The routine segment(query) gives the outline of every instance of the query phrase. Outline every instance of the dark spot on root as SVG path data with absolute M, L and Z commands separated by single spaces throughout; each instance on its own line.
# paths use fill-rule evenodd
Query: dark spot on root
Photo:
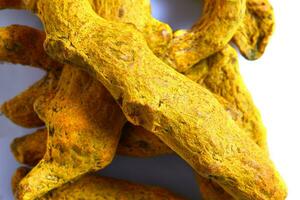
M 147 142 L 143 141 L 139 141 L 138 143 L 139 147 L 144 148 L 142 149 L 146 149 L 149 148 L 149 144 Z
M 48 132 L 49 136 L 52 137 L 53 136 L 55 131 L 54 127 L 50 126 L 49 125 Z
M 22 50 L 22 45 L 16 42 L 4 41 L 3 44 L 4 42 L 4 47 L 7 51 L 12 52 L 18 52 L 21 48 Z
M 120 8 L 119 11 L 118 15 L 120 19 L 121 18 L 124 16 L 125 12 L 126 11 L 122 8 Z

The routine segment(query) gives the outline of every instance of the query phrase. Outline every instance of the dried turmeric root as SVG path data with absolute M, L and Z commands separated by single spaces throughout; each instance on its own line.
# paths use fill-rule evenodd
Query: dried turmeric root
M 243 82 L 240 74 L 237 60 L 238 56 L 235 50 L 228 44 L 224 49 L 197 64 L 195 67 L 186 72 L 186 76 L 204 86 L 214 93 L 223 97 L 233 107 L 238 111 L 236 112 L 229 111 L 235 121 L 256 143 L 261 149 L 267 153 L 266 132 L 265 128 L 263 125 L 259 112 L 253 102 L 250 94 L 246 88 Z M 234 198 L 212 180 L 197 176 L 196 176 L 199 183 L 199 187 L 203 198 L 209 200 L 229 200 Z
M 153 186 L 149 186 L 138 184 L 123 180 L 113 179 L 115 178 L 102 177 L 98 175 L 86 175 L 71 183 L 69 183 L 57 189 L 50 192 L 44 196 L 38 199 L 45 200 L 55 200 L 60 199 L 71 200 L 75 199 L 90 200 L 120 200 L 118 199 L 127 200 L 138 200 L 142 199 L 153 200 L 161 199 L 166 200 L 183 200 L 185 199 L 165 189 L 159 187 Z M 22 168 L 17 169 L 12 179 L 12 188 L 14 193 L 16 193 L 17 185 L 28 172 L 30 169 L 22 167 Z
M 0 28 L 0 60 L 12 63 L 32 66 L 33 67 L 37 67 L 49 71 L 47 70 L 61 69 L 63 65 L 53 60 L 48 56 L 44 50 L 43 45 L 46 36 L 44 32 L 28 27 L 20 25 L 11 25 L 11 26 Z M 0 8 L 2 4 L 3 6 L 3 1 L 0 1 Z M 6 3 L 15 2 L 10 0 Z
M 56 94 L 49 97 L 40 97 L 35 103 L 35 109 L 39 116 L 46 124 L 48 132 L 47 150 L 43 158 L 20 183 L 27 186 L 25 190 L 17 192 L 25 192 L 29 194 L 28 199 L 32 199 L 64 184 L 88 172 L 99 170 L 109 164 L 113 158 L 118 145 L 121 129 L 125 122 L 125 118 L 122 114 L 121 110 L 116 106 L 114 100 L 99 82 L 80 70 L 66 65 L 63 70 Z
M 34 111 L 33 104 L 36 98 L 55 89 L 60 75 L 61 64 L 49 58 L 49 57 L 45 52 L 43 48 L 43 43 L 45 39 L 45 33 L 29 27 L 18 25 L 13 25 L 4 28 L 0 28 L 0 60 L 12 63 L 27 65 L 40 68 L 48 71 L 47 75 L 42 79 L 17 96 L 9 100 L 2 105 L 1 106 L 1 112 L 13 122 L 21 126 L 30 128 L 42 126 L 43 123 Z
M 136 28 L 142 32 L 149 46 L 154 53 L 158 56 L 162 56 L 166 50 L 173 36 L 172 30 L 169 25 L 163 23 L 152 17 L 151 13 L 151 9 L 150 0 L 95 0 L 89 0 L 95 12 L 100 16 L 108 20 L 121 22 L 133 24 Z
M 271 5 L 268 0 L 247 0 L 247 7 L 245 17 L 243 22 L 235 34 L 233 38 L 233 42 L 237 45 L 240 51 L 244 57 L 250 60 L 255 60 L 261 57 L 264 52 L 267 45 L 273 33 L 274 29 L 274 25 L 275 23 L 273 9 Z
M 206 0 L 204 2 L 203 13 L 198 22 L 196 22 L 192 29 L 187 31 L 181 30 L 175 32 L 174 37 L 170 44 L 165 57 L 166 62 L 180 72 L 184 72 L 192 67 L 200 61 L 206 58 L 224 48 L 232 38 L 243 21 L 246 8 L 246 0 L 229 0 L 231 1 L 216 0 L 212 1 Z
M 28 127 L 29 128 L 43 126 L 44 123 L 38 116 L 34 111 L 33 104 L 37 98 L 41 96 L 52 92 L 56 89 L 58 81 L 60 74 L 60 70 L 53 70 L 48 72 L 46 76 L 42 79 L 34 84 L 26 90 L 20 94 L 10 100 L 6 101 L 1 107 L 1 112 L 8 118 L 15 123 L 24 127 Z
M 46 151 L 47 143 L 47 130 L 46 128 L 44 129 L 39 129 L 33 133 L 17 138 L 15 138 L 11 144 L 11 150 L 15 158 L 19 163 L 31 166 L 34 166 L 38 164 L 38 163 L 43 157 Z
M 162 142 L 153 134 L 140 127 L 135 128 L 132 124 L 127 123 L 123 128 L 122 134 L 120 142 L 118 146 L 117 153 L 121 155 L 137 157 L 151 157 L 161 155 L 170 154 L 174 152 Z M 11 144 L 11 150 L 16 160 L 22 164 L 25 164 L 31 166 L 35 166 L 43 157 L 46 151 L 47 141 L 47 129 L 40 129 L 35 132 L 15 139 Z
M 237 112 L 231 114 L 236 123 L 265 151 L 267 151 L 266 136 L 266 130 L 263 124 L 260 113 L 254 104 L 252 98 L 243 81 L 239 71 L 238 56 L 234 48 L 229 45 L 227 45 L 224 49 L 199 63 L 190 70 L 185 73 L 187 77 L 203 86 L 204 86 L 212 92 L 224 98 Z
M 84 0 L 66 0 L 62 1 L 54 0 L 38 1 L 37 10 L 44 24 L 48 35 L 45 45 L 47 52 L 56 59 L 76 64 L 87 70 L 101 81 L 119 103 L 128 120 L 136 125 L 140 125 L 153 132 L 194 167 L 200 175 L 211 178 L 236 198 L 252 199 L 257 198 L 266 199 L 270 198 L 283 199 L 286 194 L 284 184 L 265 153 L 238 127 L 211 93 L 190 80 L 177 73 L 154 56 L 141 35 L 134 27 L 124 24 L 106 21 L 94 13 L 88 1 Z M 30 193 L 24 193 L 18 197 L 25 199 L 32 197 Z M 26 190 L 21 181 L 20 189 Z M 62 22 L 66 19 L 70 23 L 66 25 Z M 68 12 L 64 7 L 68 7 Z

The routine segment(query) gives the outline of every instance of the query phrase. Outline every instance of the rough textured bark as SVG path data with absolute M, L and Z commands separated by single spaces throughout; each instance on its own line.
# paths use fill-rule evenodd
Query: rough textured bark
M 234 48 L 228 45 L 219 52 L 200 62 L 191 69 L 185 73 L 187 77 L 208 89 L 215 94 L 224 98 L 232 108 L 229 110 L 235 110 L 238 112 L 230 113 L 233 119 L 264 151 L 267 151 L 266 130 L 263 124 L 260 114 L 253 101 L 250 93 L 246 87 L 239 70 L 238 60 L 238 56 Z
M 98 81 L 79 69 L 69 66 L 65 66 L 62 73 L 56 94 L 40 97 L 35 103 L 35 110 L 39 116 L 46 124 L 48 132 L 47 146 L 47 150 L 43 158 L 28 174 L 19 184 L 26 186 L 23 190 L 18 190 L 17 193 L 24 192 L 31 195 L 23 199 L 34 199 L 39 196 L 41 196 L 49 191 L 62 185 L 89 172 L 101 169 L 108 165 L 114 157 L 118 144 L 122 128 L 125 122 L 125 118 L 122 114 L 121 110 L 115 105 L 115 101 L 107 91 Z
M 139 199 L 155 200 L 159 199 L 164 200 L 183 200 L 185 199 L 167 190 L 160 187 L 150 186 L 138 184 L 127 181 L 115 179 L 114 178 L 102 177 L 98 175 L 86 175 L 71 183 L 69 183 L 56 190 L 54 190 L 39 199 L 44 200 L 55 200 L 59 199 L 72 200 L 76 199 L 89 200 L 120 200 L 118 199 L 126 200 L 141 200 Z M 21 167 L 23 168 L 18 168 L 12 178 L 12 188 L 14 193 L 16 192 L 17 186 L 24 176 L 29 172 L 29 168 Z
M 40 68 L 46 70 L 61 69 L 63 65 L 55 61 L 48 56 L 44 50 L 43 45 L 45 38 L 45 33 L 36 29 L 20 25 L 10 25 L 12 26 L 4 27 L 0 28 L 0 60 L 12 63 L 19 64 L 27 65 Z
M 171 42 L 165 58 L 166 62 L 171 66 L 181 72 L 188 70 L 200 61 L 206 58 L 224 48 L 232 38 L 243 20 L 246 7 L 246 0 L 213 0 L 215 1 L 204 0 L 203 13 L 199 20 L 195 24 L 192 29 L 187 31 L 181 30 L 175 32 L 173 40 Z
M 233 38 L 233 42 L 237 45 L 240 51 L 244 57 L 250 60 L 256 60 L 262 56 L 271 37 L 273 33 L 275 24 L 273 9 L 271 5 L 268 0 L 247 0 L 247 7 L 245 16 L 243 22 L 237 31 Z
M 44 126 L 44 122 L 40 119 L 34 110 L 33 105 L 37 98 L 44 95 L 53 94 L 57 86 L 61 71 L 59 70 L 53 70 L 48 72 L 46 76 L 31 86 L 23 92 L 11 99 L 5 102 L 1 106 L 1 112 L 8 118 L 15 123 L 21 126 L 29 128 Z
M 237 126 L 218 102 L 208 91 L 173 70 L 153 55 L 142 36 L 134 27 L 114 22 L 107 21 L 96 15 L 90 6 L 89 1 L 79 0 L 50 1 L 39 1 L 38 8 L 38 13 L 45 25 L 47 34 L 47 41 L 45 45 L 47 52 L 58 60 L 76 64 L 87 70 L 101 81 L 119 103 L 128 120 L 137 125 L 141 125 L 150 131 L 154 132 L 157 136 L 193 166 L 198 173 L 205 177 L 210 177 L 236 198 L 243 198 L 248 199 L 255 198 L 259 199 L 274 198 L 281 199 L 285 197 L 285 191 L 284 184 L 265 153 Z M 25 194 L 18 197 L 28 198 Z

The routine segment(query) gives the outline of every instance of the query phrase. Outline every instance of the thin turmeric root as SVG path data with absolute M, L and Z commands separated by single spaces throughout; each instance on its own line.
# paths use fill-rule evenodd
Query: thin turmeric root
M 237 46 L 244 57 L 250 60 L 256 60 L 262 56 L 271 37 L 273 33 L 275 24 L 273 9 L 271 5 L 268 0 L 247 0 L 247 7 L 245 17 L 243 22 L 233 37 L 233 41 Z
M 185 199 L 165 189 L 159 187 L 142 185 L 112 178 L 102 177 L 98 175 L 86 175 L 71 183 L 69 183 L 57 189 L 50 192 L 44 196 L 38 199 L 45 200 L 55 200 L 59 199 L 72 200 L 76 199 L 89 200 L 120 200 L 118 199 L 127 200 L 138 200 L 142 199 L 153 200 L 161 199 L 168 200 L 183 200 Z M 17 170 L 12 178 L 12 187 L 14 194 L 16 193 L 18 184 L 26 175 L 29 171 L 29 168 L 22 167 Z

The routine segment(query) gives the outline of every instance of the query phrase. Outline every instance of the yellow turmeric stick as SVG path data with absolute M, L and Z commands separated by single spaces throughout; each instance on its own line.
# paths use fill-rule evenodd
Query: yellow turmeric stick
M 102 177 L 95 175 L 88 175 L 72 183 L 67 184 L 56 190 L 50 192 L 40 199 L 50 200 L 63 199 L 71 199 L 102 200 L 117 200 L 121 199 L 128 200 L 137 200 L 144 199 L 155 200 L 159 199 L 172 200 L 181 200 L 185 199 L 165 189 L 158 187 L 150 186 L 146 186 L 129 182 L 128 181 L 113 179 L 115 178 Z
M 122 135 L 117 151 L 118 154 L 126 156 L 141 157 L 151 157 L 160 155 L 164 155 L 173 153 L 173 151 L 156 137 L 155 135 L 147 131 L 141 127 L 135 127 L 128 123 L 123 127 Z M 19 163 L 24 164 L 31 166 L 35 166 L 43 157 L 46 151 L 47 139 L 47 129 L 40 129 L 35 132 L 15 139 L 11 144 L 11 150 L 15 158 Z
M 105 20 L 94 13 L 88 1 L 84 0 L 65 0 L 61 1 L 55 0 L 38 1 L 37 10 L 46 28 L 47 36 L 45 47 L 48 54 L 61 61 L 74 63 L 87 70 L 101 81 L 119 103 L 128 120 L 137 125 L 141 125 L 155 134 L 189 163 L 202 176 L 211 178 L 234 197 L 247 199 L 260 198 L 265 199 L 270 198 L 283 199 L 286 195 L 284 184 L 265 153 L 236 125 L 212 94 L 197 84 L 174 71 L 153 55 L 140 33 L 132 26 Z M 21 180 L 18 198 L 27 199 L 34 197 L 30 183 L 26 184 Z
M 31 166 L 35 166 L 43 157 L 46 151 L 47 143 L 47 130 L 48 129 L 44 128 L 43 129 L 39 129 L 33 133 L 17 138 L 15 138 L 11 144 L 11 150 L 15 158 L 19 163 Z
M 43 48 L 43 43 L 45 39 L 45 33 L 36 29 L 20 25 L 11 25 L 11 26 L 0 28 L 0 60 L 12 63 L 26 65 L 40 68 L 46 70 L 52 70 L 57 68 L 61 69 L 63 65 L 51 59 L 45 52 Z M 3 3 L 1 0 L 0 5 Z M 6 2 L 11 2 L 10 0 Z
M 25 189 L 32 196 L 28 199 L 36 198 L 33 196 L 41 196 L 45 193 L 89 172 L 98 170 L 109 164 L 113 158 L 118 144 L 122 126 L 125 122 L 125 118 L 122 113 L 119 107 L 115 106 L 114 100 L 100 83 L 79 69 L 66 65 L 63 70 L 56 93 L 51 96 L 40 97 L 35 103 L 35 110 L 39 116 L 46 124 L 48 133 L 47 146 L 47 150 L 43 158 L 28 174 L 20 183 L 32 186 Z
M 17 96 L 5 102 L 1 107 L 1 112 L 12 121 L 17 124 L 29 128 L 42 126 L 43 122 L 37 116 L 33 109 L 33 103 L 37 97 L 52 90 L 56 87 L 60 73 L 61 64 L 51 59 L 45 52 L 43 48 L 43 43 L 45 39 L 45 35 L 44 32 L 29 27 L 18 25 L 12 25 L 4 28 L 0 28 L 0 60 L 17 64 L 27 65 L 40 68 L 49 71 L 47 75 L 42 79 Z
M 253 102 L 250 94 L 244 84 L 240 74 L 237 60 L 238 56 L 235 50 L 228 44 L 224 49 L 197 64 L 195 67 L 186 72 L 186 76 L 204 86 L 211 91 L 227 100 L 227 102 L 237 110 L 236 114 L 231 115 L 235 121 L 252 139 L 258 145 L 259 145 L 264 152 L 268 153 L 266 138 L 266 131 L 261 119 L 260 113 Z M 214 181 L 197 176 L 197 179 L 199 183 L 200 190 L 204 199 L 215 200 L 227 200 L 232 198 L 229 194 L 217 185 Z
M 93 8 L 98 15 L 108 20 L 121 22 L 133 24 L 136 28 L 142 32 L 149 46 L 154 53 L 158 56 L 162 56 L 166 50 L 168 45 L 172 38 L 172 30 L 169 25 L 163 23 L 152 17 L 151 13 L 151 9 L 150 0 L 89 0 Z
M 233 37 L 233 41 L 237 46 L 244 57 L 250 60 L 254 60 L 260 58 L 264 52 L 267 45 L 273 33 L 274 29 L 274 15 L 272 6 L 268 0 L 247 0 L 247 7 L 245 17 L 241 25 Z
M 185 75 L 194 81 L 204 86 L 212 92 L 222 97 L 234 108 L 238 111 L 238 115 L 232 116 L 238 125 L 261 147 L 265 151 L 267 151 L 266 136 L 266 130 L 263 124 L 260 114 L 253 101 L 252 98 L 243 81 L 239 71 L 238 60 L 238 56 L 234 48 L 229 45 L 227 45 L 224 49 L 199 63 L 190 70 L 185 73 Z
M 234 0 L 226 1 L 220 0 L 208 1 L 204 0 L 203 14 L 195 25 L 189 31 L 181 30 L 174 33 L 174 37 L 170 44 L 165 57 L 166 62 L 180 72 L 184 72 L 192 67 L 197 63 L 222 49 L 230 41 L 243 20 L 246 7 L 246 0 Z
M 166 31 L 165 29 L 169 27 L 167 25 L 165 26 L 162 25 L 162 22 L 160 25 L 157 20 L 155 25 L 154 23 L 150 25 L 153 26 L 162 26 L 163 29 L 164 27 L 163 33 L 165 33 L 161 36 L 165 37 L 163 39 L 165 39 L 165 38 L 167 39 L 170 38 L 169 39 L 172 37 L 166 37 L 167 36 L 165 31 Z M 144 24 L 145 27 L 146 25 L 145 30 L 146 28 L 149 32 L 151 28 L 152 30 L 153 28 L 149 26 L 148 28 L 148 25 L 150 24 Z M 154 39 L 159 37 L 155 37 L 153 34 L 151 37 L 151 39 Z M 74 174 L 74 177 L 76 177 L 76 174 Z M 106 98 L 105 96 L 107 95 L 104 95 L 104 98 Z M 126 6 L 129 8 L 129 5 Z M 123 116 L 120 116 L 121 119 Z M 161 39 L 159 42 L 161 43 Z M 134 2 L 130 3 L 133 5 L 132 3 Z M 55 174 L 55 172 L 52 173 Z M 148 1 L 143 1 L 146 2 Z M 150 14 L 150 9 L 149 12 Z M 168 31 L 171 32 L 173 31 Z M 117 105 L 116 106 L 118 109 Z M 51 189 L 50 187 L 49 189 Z
M 97 175 L 87 175 L 80 178 L 74 182 L 65 185 L 57 189 L 50 192 L 44 196 L 39 199 L 44 200 L 55 200 L 60 199 L 71 200 L 75 199 L 90 200 L 120 200 L 118 199 L 127 200 L 141 200 L 139 199 L 155 200 L 159 199 L 166 200 L 184 200 L 184 198 L 177 195 L 163 188 L 155 186 L 150 186 L 138 184 L 123 180 L 119 180 L 114 178 L 104 177 Z M 12 178 L 12 185 L 13 193 L 16 194 L 17 185 L 26 175 L 30 169 L 23 167 L 19 167 L 16 171 Z
M 246 88 L 239 73 L 237 58 L 238 57 L 234 49 L 228 45 L 224 49 L 217 53 L 200 62 L 188 71 L 184 73 L 187 77 L 205 87 L 214 93 L 221 96 L 228 101 L 226 102 L 234 107 L 238 112 L 230 113 L 233 118 L 242 129 L 246 131 L 249 135 L 263 150 L 267 152 L 266 135 L 266 131 L 261 119 L 259 112 L 253 102 L 250 94 Z M 199 176 L 198 179 L 200 183 L 200 189 L 203 194 L 204 199 L 229 199 L 229 195 L 224 190 L 208 179 L 205 179 Z
M 5 102 L 1 107 L 1 112 L 8 118 L 15 123 L 24 127 L 30 128 L 42 126 L 45 124 L 37 115 L 34 110 L 33 105 L 36 99 L 41 96 L 49 93 L 53 93 L 56 88 L 60 74 L 60 70 L 53 70 L 49 71 L 45 77 L 34 84 L 26 90 L 15 97 Z

